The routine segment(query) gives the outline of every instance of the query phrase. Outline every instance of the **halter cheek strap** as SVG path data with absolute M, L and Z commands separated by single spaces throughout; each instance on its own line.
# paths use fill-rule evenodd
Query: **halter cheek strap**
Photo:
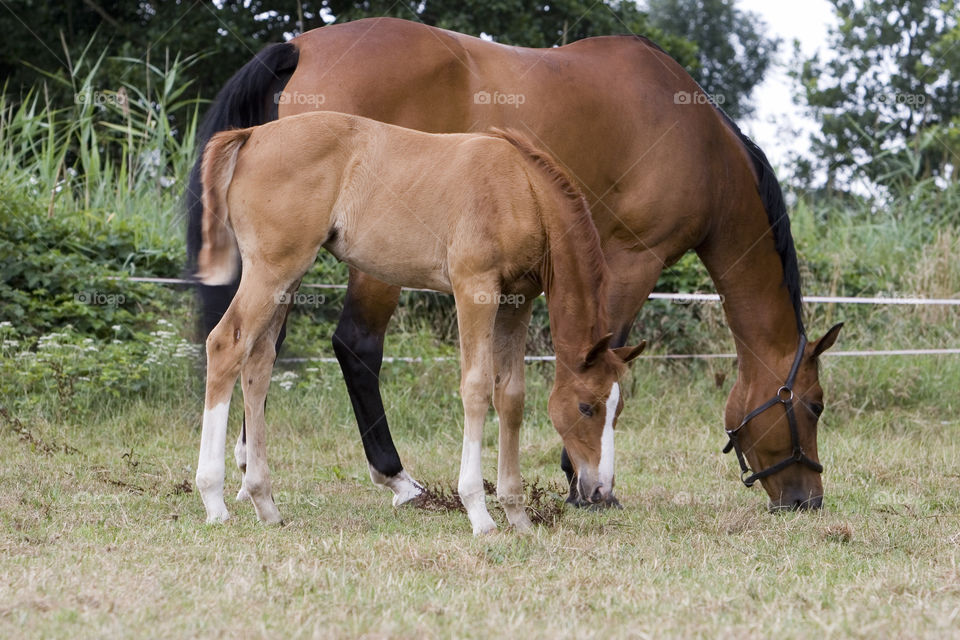
M 741 481 L 749 488 L 758 480 L 774 474 L 794 464 L 801 464 L 819 473 L 823 472 L 823 465 L 808 457 L 800 445 L 797 423 L 794 408 L 794 395 L 793 388 L 807 343 L 806 335 L 801 334 L 797 353 L 791 369 L 786 381 L 772 398 L 746 415 L 736 429 L 726 430 L 729 439 L 722 453 L 735 452 L 741 469 Z M 738 439 L 739 432 L 754 418 L 777 404 L 783 404 L 785 409 L 791 436 L 792 454 L 775 464 L 758 472 L 752 472 L 747 463 Z

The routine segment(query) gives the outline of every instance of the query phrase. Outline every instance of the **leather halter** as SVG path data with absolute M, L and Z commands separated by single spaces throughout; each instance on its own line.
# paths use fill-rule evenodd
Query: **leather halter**
M 801 464 L 819 473 L 823 473 L 823 466 L 806 455 L 800 444 L 793 402 L 794 398 L 793 386 L 807 343 L 806 335 L 801 334 L 797 353 L 791 369 L 786 381 L 772 398 L 745 416 L 737 428 L 730 430 L 726 430 L 729 440 L 722 453 L 735 452 L 741 469 L 741 481 L 748 487 L 752 487 L 756 481 L 774 474 L 794 464 Z M 784 405 L 791 435 L 792 454 L 779 462 L 759 472 L 753 472 L 748 466 L 738 439 L 739 432 L 752 419 L 779 403 Z

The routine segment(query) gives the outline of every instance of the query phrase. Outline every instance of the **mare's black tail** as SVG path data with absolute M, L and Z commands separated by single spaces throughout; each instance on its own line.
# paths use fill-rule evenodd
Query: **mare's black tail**
M 300 53 L 292 43 L 269 44 L 238 71 L 221 89 L 202 121 L 197 135 L 198 157 L 190 175 L 189 185 L 185 196 L 188 222 L 187 231 L 187 258 L 186 271 L 189 277 L 193 276 L 197 267 L 197 259 L 202 243 L 203 188 L 200 170 L 204 147 L 212 135 L 224 129 L 252 127 L 278 118 L 278 101 L 276 97 L 283 89 L 296 68 Z M 222 286 L 197 285 L 201 309 L 201 328 L 204 338 L 219 321 L 236 292 L 238 282 Z

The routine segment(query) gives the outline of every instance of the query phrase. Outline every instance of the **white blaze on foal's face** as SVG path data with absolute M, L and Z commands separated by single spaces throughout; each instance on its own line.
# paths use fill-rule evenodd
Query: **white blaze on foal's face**
M 608 493 L 612 489 L 614 477 L 614 455 L 615 451 L 614 440 L 614 425 L 619 407 L 620 399 L 620 383 L 614 382 L 606 402 L 605 420 L 601 440 L 601 453 L 599 465 L 599 481 Z

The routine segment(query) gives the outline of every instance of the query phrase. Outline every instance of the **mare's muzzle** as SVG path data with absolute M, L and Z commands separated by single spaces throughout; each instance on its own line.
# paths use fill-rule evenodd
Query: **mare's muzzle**
M 787 379 L 774 396 L 762 405 L 747 414 L 735 429 L 727 430 L 728 442 L 722 452 L 727 453 L 733 450 L 737 457 L 741 470 L 741 481 L 749 488 L 758 480 L 767 477 L 795 464 L 799 464 L 819 473 L 823 472 L 823 465 L 807 456 L 800 444 L 798 428 L 794 408 L 794 393 L 793 388 L 807 342 L 806 336 L 801 334 L 797 353 Z M 780 461 L 760 471 L 754 472 L 748 466 L 738 438 L 740 432 L 752 419 L 778 404 L 784 405 L 791 438 L 791 454 Z M 788 509 L 804 509 L 809 507 L 804 505 L 815 499 L 822 502 L 822 496 L 798 498 L 785 505 L 771 505 L 771 510 Z

